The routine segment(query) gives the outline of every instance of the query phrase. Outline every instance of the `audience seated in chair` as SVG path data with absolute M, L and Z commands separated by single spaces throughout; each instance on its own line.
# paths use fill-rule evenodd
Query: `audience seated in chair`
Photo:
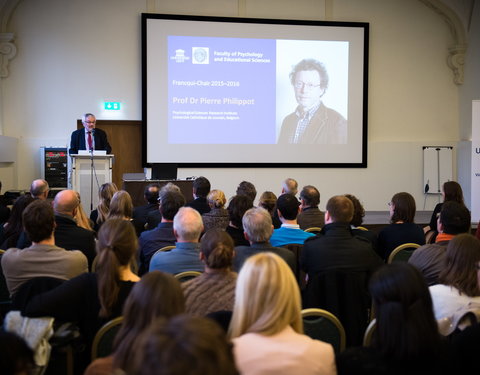
M 244 196 L 248 197 L 251 201 L 253 206 L 257 193 L 257 191 L 253 183 L 252 183 L 248 181 L 242 181 L 237 187 L 236 191 L 236 195 Z
M 211 187 L 209 180 L 202 176 L 195 179 L 193 183 L 193 194 L 194 200 L 187 203 L 186 206 L 193 208 L 198 211 L 201 215 L 210 211 L 210 207 L 207 201 L 207 196 L 210 191 Z
M 262 208 L 263 208 L 269 212 L 272 218 L 272 222 L 274 226 L 274 229 L 280 228 L 281 224 L 282 224 L 280 220 L 276 211 L 276 207 L 277 197 L 273 192 L 269 191 L 264 191 L 261 195 L 259 199 L 259 203 L 258 206 Z
M 137 246 L 137 239 L 133 226 L 127 221 L 120 219 L 110 219 L 103 223 L 98 234 L 97 250 L 98 254 L 98 262 L 96 272 L 83 274 L 65 282 L 53 290 L 36 296 L 27 305 L 22 314 L 31 317 L 50 316 L 61 321 L 77 321 L 86 344 L 86 349 L 79 361 L 75 363 L 83 370 L 89 362 L 91 345 L 96 332 L 106 322 L 121 315 L 123 305 L 135 283 L 139 280 L 138 276 L 132 273 L 130 266 L 135 257 Z
M 29 195 L 22 195 L 16 199 L 12 207 L 12 211 L 10 216 L 7 222 L 3 226 L 3 231 L 0 235 L 0 249 L 6 250 L 12 247 L 16 247 L 19 238 L 23 232 L 23 212 L 27 206 L 35 200 L 34 198 Z
M 46 201 L 37 199 L 28 206 L 23 213 L 23 224 L 26 232 L 33 242 L 31 246 L 25 249 L 11 248 L 4 253 L 1 259 L 1 265 L 11 297 L 15 294 L 21 285 L 32 278 L 42 276 L 53 277 L 67 280 L 88 271 L 87 260 L 84 254 L 79 251 L 68 251 L 55 245 L 54 238 L 55 218 L 52 205 Z
M 107 218 L 109 211 L 110 207 L 110 203 L 113 196 L 118 190 L 117 186 L 113 183 L 105 183 L 101 185 L 98 193 L 99 197 L 97 208 L 90 213 L 90 218 L 94 224 L 94 229 L 97 233 L 99 231 L 100 227 Z
M 396 262 L 381 267 L 371 278 L 369 289 L 372 296 L 376 320 L 376 328 L 373 333 L 371 347 L 348 348 L 337 356 L 337 370 L 339 375 L 382 374 L 449 374 L 457 372 L 451 367 L 451 361 L 448 346 L 439 333 L 433 311 L 431 298 L 426 284 L 421 274 L 412 266 L 405 262 Z
M 174 234 L 176 238 L 175 248 L 167 252 L 157 252 L 151 258 L 149 270 L 158 270 L 172 274 L 176 274 L 185 271 L 203 271 L 204 267 L 199 257 L 199 250 L 200 246 L 199 241 L 200 236 L 203 230 L 203 225 L 201 217 L 198 211 L 190 207 L 182 207 L 175 216 L 173 223 Z
M 156 228 L 143 232 L 139 238 L 139 276 L 149 271 L 150 261 L 154 253 L 159 249 L 170 245 L 174 245 L 176 240 L 173 228 L 173 220 L 178 211 L 185 203 L 185 199 L 182 193 L 178 191 L 168 191 L 161 194 L 159 200 L 159 210 L 161 214 L 161 221 Z
M 373 250 L 377 251 L 377 243 L 378 239 L 376 233 L 372 231 L 366 230 L 361 226 L 363 222 L 363 218 L 365 215 L 365 210 L 363 206 L 359 200 L 354 196 L 350 194 L 345 194 L 346 197 L 352 201 L 354 207 L 354 211 L 352 219 L 350 222 L 352 233 L 354 236 L 358 236 L 366 238 L 372 245 Z
M 420 245 L 425 245 L 425 236 L 422 228 L 418 225 L 414 223 L 416 208 L 415 201 L 412 195 L 405 192 L 401 192 L 394 195 L 389 203 L 390 213 L 390 224 L 384 227 L 380 232 L 378 236 L 378 244 L 377 249 L 379 254 L 382 258 L 386 262 L 390 254 L 395 248 L 404 243 L 416 243 Z
M 445 257 L 448 244 L 456 235 L 469 232 L 471 221 L 471 216 L 469 210 L 462 204 L 452 201 L 443 203 L 437 222 L 438 234 L 434 244 L 426 244 L 417 249 L 407 261 L 419 269 L 425 278 L 428 285 L 434 285 L 438 283 L 438 277 L 440 273 L 444 268 Z
M 302 230 L 305 230 L 312 227 L 318 227 L 322 228 L 324 225 L 324 213 L 317 207 L 320 203 L 320 194 L 316 187 L 311 185 L 307 185 L 302 188 L 300 193 L 301 211 L 298 215 L 297 220 L 299 225 Z
M 233 247 L 233 240 L 225 231 L 215 228 L 206 232 L 201 239 L 200 252 L 200 258 L 204 264 L 204 271 L 201 275 L 194 278 L 181 284 L 185 296 L 186 304 L 186 312 L 193 315 L 204 316 L 212 312 L 219 311 L 232 311 L 233 309 L 235 287 L 237 278 L 237 274 L 231 271 L 234 252 Z
M 350 225 L 354 210 L 352 201 L 344 196 L 334 196 L 327 201 L 325 219 L 325 225 L 320 234 L 305 241 L 301 255 L 301 267 L 308 275 L 308 281 L 304 293 L 304 308 L 315 307 L 324 309 L 332 313 L 340 319 L 346 331 L 347 341 L 347 346 L 357 345 L 361 343 L 364 331 L 369 321 L 369 315 L 370 301 L 367 288 L 369 278 L 374 271 L 382 265 L 382 261 L 373 250 L 370 242 L 366 238 L 353 236 Z
M 125 303 L 123 310 L 123 320 L 119 331 L 114 340 L 114 350 L 111 356 L 97 359 L 89 365 L 84 375 L 93 375 L 109 373 L 113 373 L 114 369 L 126 369 L 129 364 L 133 359 L 135 352 L 135 343 L 140 334 L 152 323 L 159 317 L 170 318 L 185 311 L 185 306 L 184 298 L 180 287 L 180 283 L 171 275 L 157 271 L 153 271 L 144 275 L 140 281 L 134 286 Z
M 160 187 L 157 183 L 146 185 L 144 192 L 144 199 L 147 204 L 138 207 L 134 207 L 133 214 L 133 219 L 135 226 L 140 228 L 140 233 L 143 232 L 147 223 L 149 213 L 158 211 L 159 203 L 158 204 Z
M 242 226 L 242 219 L 244 215 L 247 210 L 253 207 L 253 202 L 249 196 L 243 195 L 235 195 L 230 199 L 229 204 L 227 208 L 229 215 L 229 224 L 226 229 L 226 231 L 232 238 L 234 242 L 235 246 L 249 246 L 249 241 L 246 240 L 244 234 L 244 229 Z
M 18 375 L 29 374 L 35 369 L 34 356 L 33 351 L 23 339 L 14 333 L 3 331 L 5 330 L 0 330 L 0 367 L 2 375 Z
M 194 375 L 198 374 L 207 375 L 237 375 L 231 345 L 228 341 L 224 332 L 216 323 L 206 318 L 187 315 L 180 315 L 169 320 L 159 319 L 140 336 L 136 347 L 134 359 L 129 365 L 126 372 L 130 375 L 148 375 L 155 374 L 160 371 L 165 374 L 174 375 Z
M 285 260 L 294 273 L 297 269 L 295 256 L 291 251 L 284 248 L 272 246 L 270 242 L 269 243 L 273 231 L 273 227 L 270 214 L 264 208 L 252 208 L 245 212 L 242 220 L 245 238 L 249 241 L 250 246 L 235 246 L 234 269 L 238 273 L 248 257 L 263 252 L 271 252 L 276 254 Z
M 226 198 L 224 192 L 220 190 L 211 190 L 207 197 L 207 202 L 210 208 L 209 212 L 202 214 L 202 218 L 204 226 L 204 233 L 213 228 L 218 228 L 224 230 L 226 229 L 229 223 L 229 216 L 228 212 L 224 207 L 226 203 Z
M 247 259 L 239 274 L 236 288 L 234 309 L 229 333 L 234 343 L 235 360 L 240 373 L 245 375 L 266 373 L 285 374 L 336 374 L 333 349 L 331 345 L 311 338 L 303 334 L 303 327 L 301 315 L 301 304 L 299 288 L 293 274 L 285 262 L 278 255 L 268 252 L 264 252 L 253 256 Z
M 289 193 L 281 194 L 277 201 L 277 210 L 279 218 L 282 223 L 281 227 L 274 230 L 270 240 L 273 246 L 282 246 L 288 244 L 303 244 L 306 239 L 315 236 L 313 233 L 309 233 L 301 230 L 297 222 L 297 216 L 300 211 L 300 203 L 294 195 Z

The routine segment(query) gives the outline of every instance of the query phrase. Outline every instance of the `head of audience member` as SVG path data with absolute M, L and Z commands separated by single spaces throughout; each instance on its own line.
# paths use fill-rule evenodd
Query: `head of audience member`
M 11 213 L 7 222 L 4 227 L 5 232 L 4 233 L 5 237 L 9 236 L 13 234 L 20 234 L 23 229 L 23 213 L 27 206 L 32 203 L 35 199 L 29 194 L 25 194 L 18 197 L 14 202 L 12 208 Z
M 101 307 L 99 317 L 109 317 L 112 307 L 117 300 L 119 289 L 118 281 L 122 279 L 120 276 L 122 272 L 130 270 L 130 264 L 134 261 L 138 245 L 136 233 L 134 228 L 129 221 L 121 219 L 109 219 L 104 222 L 99 231 L 96 245 L 97 251 L 97 263 L 96 270 L 98 281 L 99 298 Z
M 345 196 L 337 195 L 339 196 L 334 196 L 329 199 L 326 206 L 325 219 L 325 224 L 335 223 L 339 223 L 350 224 L 353 217 L 354 212 L 354 208 L 353 204 L 351 200 Z
M 302 188 L 302 191 L 300 192 L 301 208 L 303 209 L 313 207 L 318 207 L 318 206 L 320 202 L 320 194 L 316 187 L 315 187 L 311 185 L 307 185 Z
M 196 178 L 193 183 L 193 194 L 195 198 L 206 198 L 208 194 L 210 191 L 211 187 L 210 183 L 208 179 L 202 176 L 201 176 L 197 178 Z
M 320 62 L 314 59 L 304 59 L 295 65 L 290 75 L 290 79 L 294 89 L 296 100 L 303 111 L 307 110 L 319 104 L 322 96 L 323 96 L 328 86 L 329 78 L 325 66 Z
M 106 219 L 108 215 L 109 211 L 110 203 L 113 196 L 118 190 L 116 184 L 112 183 L 105 183 L 100 186 L 99 192 L 99 202 L 97 207 L 98 215 L 97 222 L 98 224 L 103 223 Z
M 231 339 L 247 333 L 255 333 L 270 336 L 280 332 L 289 325 L 298 333 L 303 333 L 303 324 L 301 316 L 301 301 L 299 287 L 293 274 L 286 262 L 277 255 L 270 252 L 262 252 L 248 258 L 239 272 L 235 293 L 235 302 L 229 332 Z
M 226 203 L 226 198 L 224 192 L 220 190 L 216 189 L 212 190 L 211 190 L 207 196 L 207 201 L 211 209 L 215 209 L 224 208 L 224 207 Z
M 300 203 L 297 198 L 293 194 L 289 193 L 284 193 L 278 197 L 277 202 L 277 208 L 280 219 L 283 223 L 287 221 L 296 221 L 298 215 L 300 211 Z
M 81 203 L 81 200 L 79 192 L 75 191 L 76 195 L 78 199 L 78 203 L 77 211 L 74 217 L 76 221 L 78 226 L 88 230 L 93 230 L 90 219 L 88 217 L 85 212 Z
M 178 242 L 187 242 L 198 243 L 201 234 L 204 228 L 203 223 L 201 216 L 198 211 L 190 207 L 181 207 L 178 211 L 174 218 L 173 223 L 174 234 Z
M 130 195 L 127 191 L 123 190 L 118 190 L 113 196 L 111 200 L 109 210 L 108 219 L 118 218 L 126 220 L 130 220 L 133 215 L 133 205 L 132 200 Z
M 161 196 L 167 192 L 172 192 L 172 191 L 181 193 L 181 191 L 180 187 L 171 182 L 168 182 L 168 183 L 164 185 L 160 188 L 159 194 L 159 198 L 160 200 Z
M 260 207 L 251 208 L 245 212 L 242 219 L 242 223 L 245 237 L 251 244 L 256 243 L 264 243 L 268 242 L 273 232 L 273 227 L 271 215 L 264 209 Z
M 157 204 L 157 203 L 159 196 L 159 192 L 160 188 L 158 184 L 150 184 L 145 187 L 144 193 L 144 197 L 146 201 L 150 204 Z
M 144 330 L 158 318 L 161 317 L 168 319 L 185 311 L 185 305 L 184 296 L 179 281 L 171 275 L 160 271 L 151 271 L 143 276 L 139 282 L 133 287 L 123 307 L 123 319 L 122 324 L 114 342 L 114 367 L 117 368 L 125 369 L 132 358 L 134 351 L 134 342 L 141 333 Z
M 202 237 L 200 247 L 200 259 L 205 263 L 205 272 L 209 273 L 221 271 L 228 271 L 232 268 L 234 253 L 234 243 L 230 235 L 223 230 L 216 228 L 212 228 L 205 233 Z
M 227 209 L 229 215 L 230 225 L 238 228 L 242 228 L 242 219 L 245 212 L 249 209 L 253 207 L 253 202 L 250 198 L 245 195 L 234 195 L 230 200 Z
M 54 210 L 56 214 L 60 214 L 69 216 L 73 217 L 76 215 L 78 207 L 80 203 L 78 196 L 76 192 L 72 190 L 63 190 L 58 192 L 55 197 L 53 203 Z
M 461 203 L 454 201 L 447 201 L 442 204 L 441 212 L 438 219 L 437 226 L 438 232 L 455 235 L 469 232 L 471 224 L 471 215 L 469 210 Z
M 268 211 L 272 216 L 276 207 L 277 197 L 273 192 L 269 191 L 264 191 L 261 195 L 259 199 L 259 206 L 263 208 Z
M 243 195 L 249 197 L 253 203 L 255 200 L 257 193 L 255 186 L 250 182 L 246 181 L 242 181 L 238 186 L 236 190 L 236 195 Z
M 226 335 L 220 326 L 211 319 L 187 315 L 178 315 L 169 320 L 159 319 L 142 334 L 138 341 L 138 349 L 127 373 L 131 375 L 148 375 L 160 373 L 171 375 L 192 375 L 196 374 L 209 375 L 237 375 L 231 344 L 227 339 Z
M 184 206 L 186 201 L 184 196 L 180 191 L 172 190 L 173 191 L 168 191 L 161 194 L 159 200 L 159 210 L 162 216 L 162 222 L 173 222 L 174 217 L 178 212 L 180 208 Z
M 30 187 L 30 193 L 33 197 L 37 199 L 46 200 L 50 189 L 47 181 L 42 179 L 37 179 L 32 182 L 32 183 Z
M 463 192 L 460 184 L 459 184 L 455 181 L 448 181 L 443 184 L 442 189 L 442 194 L 444 198 L 444 202 L 450 201 L 454 201 L 461 204 L 464 204 Z
M 353 216 L 350 222 L 350 224 L 354 226 L 355 227 L 361 226 L 363 222 L 363 218 L 365 215 L 365 210 L 363 206 L 359 200 L 354 196 L 350 194 L 345 194 L 345 198 L 346 197 L 352 201 L 354 209 Z
M 29 375 L 34 368 L 34 353 L 24 339 L 14 333 L 3 330 L 0 330 L 0 366 L 3 375 Z
M 438 354 L 441 341 L 436 321 L 434 316 L 432 299 L 427 285 L 421 273 L 413 266 L 406 262 L 395 262 L 383 266 L 374 273 L 369 283 L 369 288 L 373 303 L 377 324 L 373 336 L 372 345 L 387 357 L 399 361 L 413 361 L 424 355 Z
M 41 200 L 36 200 L 28 205 L 23 212 L 23 225 L 26 232 L 33 243 L 39 243 L 43 241 L 52 239 L 55 227 L 55 221 L 54 212 L 51 204 Z
M 291 194 L 296 195 L 298 191 L 298 183 L 295 179 L 291 178 L 288 178 L 284 180 L 282 184 L 282 194 L 286 193 L 290 193 Z
M 460 293 L 471 297 L 480 296 L 480 289 L 477 278 L 477 266 L 480 261 L 480 241 L 474 236 L 468 233 L 464 233 L 456 236 L 450 240 L 447 246 L 445 262 L 444 267 L 439 275 L 439 281 L 443 284 L 455 287 Z
M 412 195 L 406 192 L 401 192 L 395 194 L 392 198 L 390 204 L 390 219 L 391 223 L 413 223 L 415 215 L 416 210 L 416 206 L 415 201 Z
M 91 113 L 85 113 L 82 117 L 82 123 L 84 127 L 86 132 L 89 132 L 95 129 L 96 124 L 96 120 L 95 116 Z

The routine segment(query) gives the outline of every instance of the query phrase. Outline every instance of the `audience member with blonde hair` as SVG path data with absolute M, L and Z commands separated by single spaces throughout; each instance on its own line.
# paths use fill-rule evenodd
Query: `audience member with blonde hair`
M 301 316 L 301 300 L 298 285 L 293 274 L 285 262 L 278 256 L 272 253 L 267 252 L 252 256 L 246 261 L 241 270 L 238 277 L 235 295 L 235 304 L 229 333 L 234 343 L 234 353 L 237 367 L 242 375 L 271 373 L 280 374 L 336 374 L 335 361 L 333 347 L 329 344 L 310 338 L 303 334 L 303 324 Z
M 195 315 L 205 316 L 210 313 L 220 311 L 233 311 L 233 306 L 237 274 L 231 270 L 234 251 L 234 242 L 225 231 L 215 228 L 208 231 L 202 236 L 200 248 L 200 258 L 205 266 L 204 272 L 199 276 L 181 284 L 186 300 L 186 312 Z
M 79 227 L 92 231 L 93 231 L 92 221 L 89 219 L 85 212 L 81 203 L 81 200 L 79 192 L 75 192 L 77 196 L 79 204 L 77 208 L 77 211 L 75 217 L 74 217 Z
M 94 336 L 100 327 L 108 321 L 121 315 L 123 305 L 135 283 L 141 279 L 131 271 L 131 265 L 135 258 L 137 249 L 137 239 L 133 227 L 129 222 L 119 219 L 110 219 L 103 223 L 98 234 L 97 248 L 98 260 L 95 273 L 86 273 L 65 282 L 51 291 L 37 295 L 29 301 L 23 315 L 31 317 L 51 316 L 60 321 L 78 322 L 80 330 L 87 346 L 80 367 L 85 367 L 89 364 L 90 349 Z
M 99 201 L 96 209 L 91 212 L 90 218 L 94 224 L 94 229 L 97 233 L 101 225 L 107 218 L 109 212 L 110 202 L 113 196 L 118 190 L 117 186 L 113 183 L 105 183 L 101 185 L 98 193 L 99 195 Z
M 125 369 L 132 359 L 134 353 L 135 341 L 142 332 L 159 317 L 170 318 L 185 311 L 185 301 L 181 290 L 179 281 L 171 275 L 163 273 L 159 271 L 153 271 L 143 276 L 141 280 L 134 286 L 125 303 L 123 310 L 123 320 L 119 331 L 114 340 L 114 351 L 112 355 L 104 358 L 99 358 L 90 364 L 84 375 L 99 375 L 111 373 L 116 369 Z
M 211 190 L 207 196 L 207 202 L 210 208 L 209 212 L 202 214 L 202 218 L 204 226 L 204 231 L 206 232 L 210 229 L 217 228 L 225 230 L 229 223 L 229 218 L 228 211 L 225 209 L 226 199 L 224 192 L 220 190 Z

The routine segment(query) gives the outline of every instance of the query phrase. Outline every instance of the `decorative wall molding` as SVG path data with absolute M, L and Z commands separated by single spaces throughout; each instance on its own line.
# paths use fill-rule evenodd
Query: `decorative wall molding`
M 0 78 L 4 78 L 8 77 L 9 72 L 8 71 L 8 67 L 9 61 L 13 59 L 16 55 L 17 49 L 14 43 L 13 44 L 14 38 L 14 33 L 0 33 Z
M 464 83 L 464 71 L 465 55 L 468 47 L 467 32 L 467 27 L 453 7 L 448 5 L 448 1 L 436 0 L 419 0 L 438 14 L 448 25 L 453 38 L 453 44 L 448 47 L 447 65 L 451 68 L 454 76 L 453 80 L 455 84 L 460 85 Z

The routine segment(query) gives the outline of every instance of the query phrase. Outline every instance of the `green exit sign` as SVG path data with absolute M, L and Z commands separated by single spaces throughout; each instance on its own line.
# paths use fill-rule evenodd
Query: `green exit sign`
M 104 102 L 104 106 L 105 110 L 120 110 L 121 108 L 121 103 L 119 102 Z

